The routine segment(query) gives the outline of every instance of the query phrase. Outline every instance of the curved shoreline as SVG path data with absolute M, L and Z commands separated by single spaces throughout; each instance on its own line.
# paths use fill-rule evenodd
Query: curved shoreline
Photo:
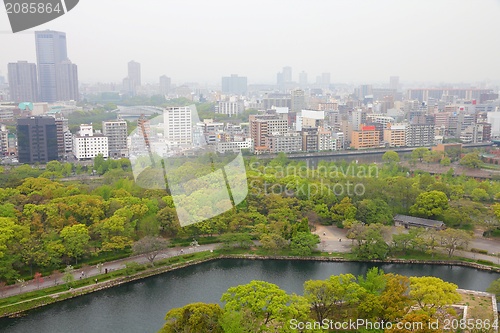
M 227 254 L 229 255 L 220 255 L 197 260 L 191 260 L 181 264 L 173 264 L 140 272 L 124 277 L 120 277 L 95 284 L 78 288 L 71 291 L 62 292 L 10 305 L 8 306 L 14 306 L 18 304 L 31 302 L 38 303 L 37 300 L 44 301 L 22 310 L 10 312 L 0 315 L 0 318 L 11 317 L 17 317 L 29 311 L 45 306 L 102 290 L 125 284 L 131 282 L 183 268 L 211 261 L 223 259 L 274 260 L 316 261 L 335 262 L 356 262 L 375 263 L 398 264 L 426 264 L 437 265 L 460 266 L 500 273 L 500 268 L 471 262 L 452 260 L 433 260 L 411 259 L 362 260 L 349 259 L 338 257 L 311 257 L 254 255 L 250 254 L 238 255 Z

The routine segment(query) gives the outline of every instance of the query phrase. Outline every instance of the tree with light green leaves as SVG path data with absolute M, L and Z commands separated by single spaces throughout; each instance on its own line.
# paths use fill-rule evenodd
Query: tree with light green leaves
M 385 201 L 380 199 L 364 199 L 358 204 L 356 216 L 357 220 L 361 221 L 367 224 L 380 223 L 385 225 L 389 225 L 393 224 L 393 217 L 391 209 Z
M 386 151 L 382 157 L 382 160 L 387 163 L 395 162 L 399 162 L 400 160 L 399 156 L 396 152 L 392 151 Z
M 425 156 L 429 154 L 430 154 L 429 150 L 428 148 L 420 147 L 421 148 L 416 148 L 416 149 L 412 151 L 411 156 L 412 159 L 419 159 L 420 162 L 422 162 Z
M 383 270 L 377 267 L 373 267 L 367 271 L 366 278 L 362 276 L 358 276 L 358 281 L 359 285 L 365 289 L 369 293 L 375 295 L 380 295 L 386 287 L 387 281 L 386 277 Z
M 480 168 L 483 164 L 483 162 L 479 157 L 477 152 L 476 152 L 465 155 L 460 161 L 459 164 L 471 169 L 476 168 Z
M 490 198 L 489 194 L 483 189 L 478 187 L 473 190 L 471 194 L 472 200 L 478 202 L 484 201 L 488 201 Z
M 66 265 L 68 266 L 64 269 L 62 279 L 66 284 L 69 284 L 75 280 L 74 273 L 75 271 L 72 265 Z
M 60 234 L 63 239 L 63 244 L 66 250 L 67 256 L 75 258 L 76 265 L 78 261 L 78 257 L 82 256 L 86 252 L 89 245 L 90 236 L 88 228 L 83 224 L 75 224 L 77 225 L 68 226 L 63 229 Z
M 293 254 L 301 256 L 306 256 L 311 254 L 312 252 L 320 242 L 320 239 L 318 235 L 307 232 L 298 232 L 296 236 L 291 239 L 290 248 Z
M 410 214 L 426 218 L 435 218 L 442 215 L 447 208 L 448 210 L 449 204 L 448 199 L 445 193 L 438 191 L 431 191 L 422 193 L 417 197 L 416 202 L 410 209 Z
M 258 328 L 257 332 L 267 332 L 271 329 L 276 330 L 280 332 L 288 326 L 288 321 L 292 318 L 300 318 L 304 320 L 309 312 L 308 305 L 304 298 L 296 295 L 289 296 L 276 285 L 262 281 L 253 281 L 248 284 L 230 288 L 223 295 L 220 301 L 225 303 L 224 312 L 241 313 L 247 313 L 250 321 Z
M 337 319 L 341 319 L 343 316 L 343 311 L 346 307 L 354 305 L 358 303 L 363 295 L 366 291 L 356 282 L 356 278 L 352 274 L 348 274 L 342 275 L 343 274 L 335 276 L 333 275 L 327 280 L 333 290 L 333 297 L 336 310 L 335 312 Z
M 276 255 L 278 251 L 284 248 L 288 245 L 287 241 L 279 234 L 275 232 L 271 233 L 263 234 L 260 237 L 260 241 L 264 249 L 275 252 L 274 253 L 274 255 Z
M 474 237 L 472 233 L 464 230 L 448 228 L 444 230 L 439 231 L 438 234 L 441 240 L 441 244 L 448 250 L 449 257 L 453 256 L 455 250 L 459 247 L 467 247 L 469 243 Z
M 435 315 L 438 310 L 445 308 L 445 307 L 458 302 L 462 299 L 460 295 L 457 291 L 458 286 L 435 277 L 410 277 L 410 290 L 409 295 L 412 300 L 415 301 L 418 306 L 420 311 L 432 317 Z
M 220 333 L 225 333 L 219 322 L 221 316 L 223 311 L 218 304 L 192 303 L 180 308 L 176 308 L 169 311 L 165 317 L 166 322 L 159 333 L 195 332 Z
M 497 280 L 492 282 L 490 286 L 490 287 L 487 288 L 487 292 L 495 294 L 498 300 L 500 297 L 500 279 Z
M 451 163 L 451 161 L 449 157 L 445 156 L 441 159 L 440 164 L 443 166 L 449 166 Z

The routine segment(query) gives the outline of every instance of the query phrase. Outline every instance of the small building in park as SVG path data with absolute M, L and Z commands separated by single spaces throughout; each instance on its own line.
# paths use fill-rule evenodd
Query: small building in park
M 410 216 L 404 215 L 399 215 L 399 214 L 394 217 L 395 226 L 399 227 L 403 227 L 407 229 L 412 228 L 423 228 L 428 229 L 432 228 L 437 230 L 441 230 L 445 229 L 445 225 L 443 221 L 439 221 Z

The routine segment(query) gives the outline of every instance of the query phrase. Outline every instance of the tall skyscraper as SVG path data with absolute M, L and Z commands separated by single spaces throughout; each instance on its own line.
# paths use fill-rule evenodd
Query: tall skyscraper
M 286 83 L 292 82 L 292 67 L 288 66 L 284 67 L 283 68 L 283 79 L 285 83 Z
M 140 63 L 134 61 L 130 61 L 128 64 L 128 76 L 135 86 L 141 86 L 141 67 Z
M 360 85 L 358 89 L 358 100 L 363 101 L 366 96 L 371 95 L 373 94 L 372 85 Z
M 67 55 L 66 34 L 62 32 L 47 30 L 45 31 L 39 31 L 35 32 L 37 63 L 39 75 L 40 93 L 40 100 L 43 102 L 54 102 L 58 100 L 57 87 L 58 67 L 62 61 L 67 60 Z
M 37 59 L 39 90 L 40 101 L 45 102 L 54 102 L 60 100 L 78 100 L 78 86 L 77 67 L 69 61 L 67 54 L 66 34 L 62 32 L 46 30 L 35 32 L 35 36 Z
M 17 125 L 19 161 L 21 163 L 49 162 L 47 161 L 57 160 L 58 156 L 58 148 L 57 129 L 54 117 L 30 117 L 26 118 L 17 118 Z
M 128 64 L 128 75 L 127 77 L 123 79 L 123 89 L 127 94 L 131 95 L 135 95 L 137 91 L 137 87 L 141 87 L 141 72 L 140 63 L 134 61 L 130 61 Z
M 247 77 L 240 77 L 236 74 L 233 74 L 229 77 L 222 77 L 222 92 L 226 94 L 246 95 L 247 91 Z
M 292 69 L 290 66 L 286 66 L 285 68 L 284 66 L 282 72 L 277 73 L 277 83 L 278 85 L 282 85 L 287 83 L 291 83 L 292 81 Z
M 164 76 L 160 76 L 159 82 L 160 94 L 165 95 L 166 95 L 170 92 L 171 82 L 171 78 L 166 76 L 167 75 L 162 75 Z
M 67 101 L 71 100 L 78 101 L 79 99 L 78 82 L 78 78 L 77 65 L 72 63 L 68 60 L 64 60 L 59 66 L 58 75 L 58 100 Z
M 29 63 L 26 61 L 19 61 L 16 63 L 8 63 L 8 74 L 10 94 L 10 99 L 15 102 L 34 102 L 38 101 L 38 83 L 36 69 L 36 65 L 33 63 Z
M 399 76 L 391 76 L 390 79 L 390 89 L 395 90 L 397 91 L 399 87 Z

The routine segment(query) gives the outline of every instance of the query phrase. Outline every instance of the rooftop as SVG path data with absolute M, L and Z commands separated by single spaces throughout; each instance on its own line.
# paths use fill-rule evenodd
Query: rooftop
M 399 215 L 399 214 L 394 217 L 395 222 L 396 220 L 408 223 L 423 225 L 433 227 L 437 227 L 443 225 L 444 223 L 443 221 L 439 221 L 422 218 L 404 215 Z

